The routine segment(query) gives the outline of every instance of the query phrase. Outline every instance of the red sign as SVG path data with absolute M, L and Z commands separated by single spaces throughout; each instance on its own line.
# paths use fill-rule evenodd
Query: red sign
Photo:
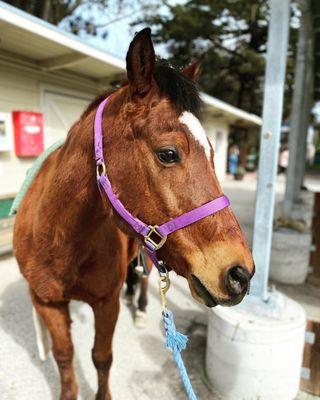
M 14 136 L 15 140 L 15 152 L 17 156 L 24 157 L 28 157 L 37 156 L 42 153 L 44 149 L 43 138 L 43 115 L 40 113 L 31 112 L 27 111 L 14 111 L 13 114 Z

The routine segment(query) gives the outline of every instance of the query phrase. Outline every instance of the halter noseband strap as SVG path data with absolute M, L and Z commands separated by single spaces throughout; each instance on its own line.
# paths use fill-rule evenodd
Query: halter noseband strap
M 159 226 L 155 225 L 147 225 L 138 218 L 133 216 L 124 206 L 114 193 L 109 179 L 107 175 L 103 153 L 102 117 L 104 108 L 112 96 L 109 96 L 99 104 L 95 117 L 94 124 L 94 143 L 97 172 L 97 178 L 99 186 L 103 188 L 111 204 L 122 218 L 139 234 L 144 238 L 144 242 L 149 255 L 154 264 L 161 273 L 165 271 L 163 263 L 158 261 L 156 251 L 163 246 L 169 234 L 175 231 L 183 228 L 225 208 L 230 204 L 228 198 L 224 195 L 179 216 Z

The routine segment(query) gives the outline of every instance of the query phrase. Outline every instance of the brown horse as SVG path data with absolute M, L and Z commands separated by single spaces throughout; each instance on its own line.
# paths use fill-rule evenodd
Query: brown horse
M 97 187 L 93 139 L 93 123 L 97 106 L 106 95 L 102 95 L 93 102 L 69 131 L 65 144 L 49 156 L 27 192 L 16 217 L 14 232 L 14 250 L 22 273 L 28 282 L 33 305 L 51 334 L 53 354 L 58 365 L 61 378 L 61 400 L 73 400 L 77 398 L 77 385 L 72 363 L 73 353 L 68 306 L 71 299 L 87 302 L 93 309 L 95 320 L 95 338 L 92 356 L 98 375 L 98 393 L 96 398 L 100 400 L 111 399 L 108 382 L 112 356 L 112 339 L 119 310 L 119 294 L 126 277 L 127 266 L 137 254 L 137 235 L 120 217 Z M 129 48 L 126 60 L 128 84 L 114 92 L 103 113 L 104 155 L 112 187 L 124 205 L 131 213 L 147 223 L 160 224 L 223 195 L 215 174 L 212 149 L 198 119 L 201 102 L 194 81 L 198 74 L 200 64 L 194 63 L 181 73 L 164 64 L 155 63 L 155 55 L 148 27 L 136 35 Z M 172 234 L 159 252 L 159 257 L 177 273 L 187 279 L 193 298 L 209 306 L 235 304 L 243 298 L 254 270 L 253 260 L 238 223 L 229 206 L 221 211 Z

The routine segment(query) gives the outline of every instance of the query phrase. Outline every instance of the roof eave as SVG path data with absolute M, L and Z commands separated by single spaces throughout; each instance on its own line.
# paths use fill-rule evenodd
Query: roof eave
M 91 45 L 86 44 L 83 40 L 71 34 L 62 31 L 58 28 L 50 24 L 0 1 L 0 20 L 3 20 L 13 25 L 33 33 L 36 32 L 41 36 L 56 43 L 69 48 L 77 52 L 109 64 L 121 70 L 125 70 L 125 62 L 122 60 L 96 48 Z
M 241 120 L 248 124 L 256 126 L 262 126 L 262 119 L 258 116 L 254 114 L 244 111 L 231 105 L 211 96 L 207 94 L 202 92 L 201 97 L 203 101 L 206 105 L 215 109 L 216 110 L 226 113 L 231 116 L 236 120 Z

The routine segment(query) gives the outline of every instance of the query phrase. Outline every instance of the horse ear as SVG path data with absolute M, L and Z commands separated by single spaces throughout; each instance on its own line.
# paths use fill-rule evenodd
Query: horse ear
M 198 80 L 200 74 L 201 66 L 203 60 L 203 56 L 201 56 L 198 60 L 187 66 L 182 72 L 182 74 L 189 78 L 191 80 L 195 82 Z
M 136 34 L 136 35 L 130 44 L 129 49 L 127 53 L 126 60 L 127 75 L 130 89 L 132 95 L 144 96 L 149 91 L 151 87 L 155 61 L 155 54 L 153 44 L 151 38 L 151 28 L 145 28 Z

